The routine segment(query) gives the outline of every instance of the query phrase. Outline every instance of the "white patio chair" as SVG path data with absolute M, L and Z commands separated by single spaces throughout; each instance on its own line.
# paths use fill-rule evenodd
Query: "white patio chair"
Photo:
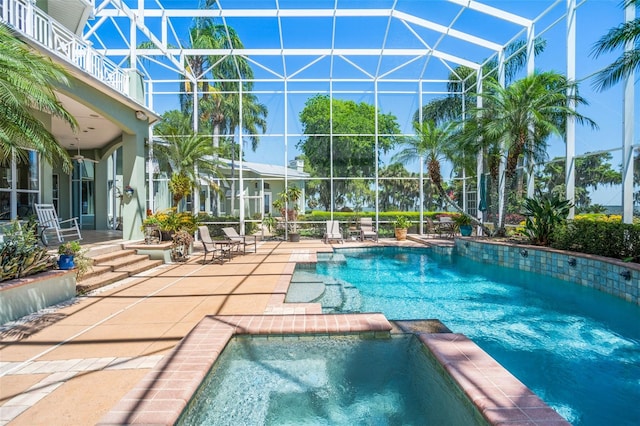
M 56 212 L 55 207 L 51 204 L 35 204 L 34 206 L 38 219 L 39 225 L 42 229 L 40 235 L 42 242 L 45 246 L 54 240 L 59 244 L 68 241 L 77 241 L 82 240 L 80 229 L 78 222 L 77 217 L 65 220 L 60 220 Z
M 326 231 L 323 239 L 324 243 L 329 243 L 330 240 L 339 241 L 340 243 L 344 243 L 344 239 L 341 231 L 339 225 L 339 221 L 335 220 L 330 220 L 326 222 Z

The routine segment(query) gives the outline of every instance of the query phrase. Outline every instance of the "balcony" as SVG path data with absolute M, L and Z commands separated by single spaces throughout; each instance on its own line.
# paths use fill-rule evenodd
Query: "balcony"
M 93 49 L 90 44 L 78 37 L 74 33 L 39 9 L 29 0 L 0 0 L 0 19 L 7 25 L 83 71 L 98 79 L 112 88 L 130 98 L 129 87 L 129 76 L 127 71 L 120 68 L 113 62 Z

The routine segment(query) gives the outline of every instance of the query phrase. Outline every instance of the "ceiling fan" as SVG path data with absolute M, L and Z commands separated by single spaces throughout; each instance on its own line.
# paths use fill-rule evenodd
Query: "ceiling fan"
M 98 163 L 99 161 L 87 158 L 84 157 L 80 152 L 79 141 L 76 139 L 77 154 L 73 155 L 71 158 L 79 163 L 84 163 L 82 162 L 86 161 L 94 163 Z M 71 146 L 73 147 L 73 143 Z

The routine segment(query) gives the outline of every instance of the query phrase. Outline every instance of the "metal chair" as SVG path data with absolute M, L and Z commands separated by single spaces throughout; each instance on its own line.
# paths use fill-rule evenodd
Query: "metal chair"
M 222 228 L 227 240 L 242 246 L 243 250 L 242 252 L 246 254 L 246 246 L 254 246 L 254 253 L 257 252 L 257 241 L 256 236 L 242 236 L 238 234 L 235 228 L 230 227 Z
M 229 251 L 229 259 L 231 258 L 230 253 L 230 244 L 226 248 L 218 242 L 212 240 L 209 232 L 208 227 L 203 225 L 198 227 L 199 238 L 203 245 L 204 253 L 203 263 L 206 263 L 206 260 L 209 253 L 211 253 L 211 261 L 217 260 L 221 263 L 225 263 L 224 262 L 226 251 Z M 220 246 L 218 249 L 218 244 Z

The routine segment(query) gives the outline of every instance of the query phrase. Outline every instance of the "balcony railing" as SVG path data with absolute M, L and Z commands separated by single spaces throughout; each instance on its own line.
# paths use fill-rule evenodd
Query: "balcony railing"
M 115 63 L 99 53 L 85 41 L 79 38 L 66 28 L 39 9 L 29 0 L 0 0 L 0 19 L 13 28 L 84 71 L 95 77 L 126 96 L 129 96 L 129 77 L 126 71 L 118 67 Z

